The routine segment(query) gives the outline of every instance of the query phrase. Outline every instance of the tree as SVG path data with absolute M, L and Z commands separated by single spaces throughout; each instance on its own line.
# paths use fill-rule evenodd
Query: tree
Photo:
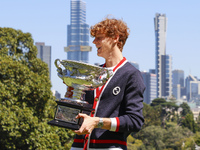
M 194 136 L 195 143 L 199 146 L 200 146 L 200 133 L 198 132 L 196 132 Z
M 163 140 L 166 130 L 162 128 L 159 126 L 149 126 L 145 128 L 138 132 L 135 136 L 136 139 L 142 140 L 143 144 L 145 145 L 146 149 L 154 149 L 154 148 L 158 150 L 161 150 L 167 147 L 165 145 L 163 141 Z
M 197 128 L 198 131 L 200 131 L 200 112 L 196 120 Z
M 164 129 L 159 126 L 149 126 L 137 133 L 134 137 L 137 139 L 142 141 L 143 145 L 140 146 L 144 149 L 153 149 L 160 150 L 164 149 L 169 150 L 169 149 L 178 150 L 184 148 L 189 148 L 189 147 L 193 148 L 195 143 L 191 141 L 195 138 L 193 138 L 193 133 L 187 128 L 183 128 L 179 126 L 173 127 L 167 128 L 169 129 Z
M 193 135 L 193 134 L 189 129 L 180 127 L 181 126 L 174 126 L 176 127 L 171 127 L 166 130 L 164 138 L 164 142 L 166 146 L 166 148 L 170 148 L 176 150 L 181 149 L 182 145 L 183 147 L 183 142 L 184 144 L 187 140 L 187 138 L 191 138 Z
M 184 117 L 189 113 L 192 113 L 190 108 L 188 104 L 184 102 L 180 105 L 181 109 L 182 107 L 181 116 Z
M 161 124 L 161 116 L 162 108 L 160 107 L 152 107 L 149 105 L 145 103 L 143 103 L 144 107 L 143 108 L 143 114 L 145 121 L 144 120 L 144 125 L 141 127 L 144 128 L 148 126 L 154 125 L 156 126 L 160 126 Z
M 162 105 L 160 106 L 165 106 L 166 100 L 162 98 L 157 98 L 153 100 L 151 104 L 151 106 L 157 106 Z
M 182 121 L 182 125 L 183 127 L 187 127 L 189 129 L 194 133 L 197 131 L 197 125 L 194 120 L 194 117 L 192 113 L 188 113 Z
M 176 102 L 172 100 L 168 101 L 164 100 L 166 99 L 161 98 L 157 98 L 153 100 L 151 104 L 151 106 L 155 107 L 153 108 L 160 106 L 162 109 L 161 113 L 162 125 L 164 129 L 166 126 L 166 121 L 169 121 L 169 119 L 175 116 L 175 110 L 176 112 L 179 107 L 174 103 Z
M 130 135 L 127 137 L 127 149 L 136 150 L 137 150 L 144 146 L 142 141 L 134 138 Z
M 49 77 L 47 64 L 46 64 L 36 57 L 37 53 L 37 48 L 33 45 L 33 40 L 30 33 L 24 33 L 19 30 L 15 30 L 11 28 L 0 28 L 0 98 L 0 141 L 1 149 L 69 149 L 74 134 L 66 129 L 48 125 L 47 122 L 53 118 L 56 104 L 50 88 L 51 88 L 51 83 Z

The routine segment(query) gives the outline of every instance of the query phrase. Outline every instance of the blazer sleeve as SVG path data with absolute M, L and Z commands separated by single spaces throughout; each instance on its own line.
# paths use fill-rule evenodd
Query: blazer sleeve
M 144 122 L 143 113 L 142 114 L 143 104 L 143 93 L 145 89 L 145 86 L 140 71 L 137 70 L 128 78 L 126 86 L 124 93 L 123 103 L 120 110 L 120 114 L 122 114 L 118 116 L 120 117 L 116 117 L 117 123 L 117 130 L 115 131 L 122 132 L 136 132 L 140 130 Z

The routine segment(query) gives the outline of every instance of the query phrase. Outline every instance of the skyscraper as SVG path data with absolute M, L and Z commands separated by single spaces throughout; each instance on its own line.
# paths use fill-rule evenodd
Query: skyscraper
M 85 62 L 87 63 L 89 60 L 89 51 L 91 51 L 91 47 L 89 45 L 89 26 L 90 25 L 86 24 L 86 3 L 81 0 L 71 0 L 71 10 L 70 25 L 67 26 L 67 47 L 65 47 L 65 52 L 67 52 L 67 59 L 69 60 L 73 60 Z
M 172 89 L 173 93 L 173 97 L 174 95 L 176 99 L 179 99 L 183 96 L 187 94 L 185 94 L 184 79 L 184 72 L 183 70 L 179 70 L 177 69 L 172 71 L 172 76 L 173 90 Z
M 200 99 L 200 80 L 198 78 L 191 75 L 190 75 L 186 78 L 185 82 L 186 84 L 186 88 L 187 100 L 190 101 Z
M 165 14 L 158 14 L 157 12 L 155 19 L 154 17 L 155 33 L 155 45 L 156 63 L 155 61 L 156 66 L 155 66 L 157 81 L 157 97 L 160 97 L 167 98 L 171 96 L 172 96 L 172 57 L 168 55 L 166 55 L 166 39 L 167 23 L 167 19 Z
M 144 101 L 146 104 L 150 104 L 152 101 L 153 100 L 155 99 L 157 95 L 156 90 L 156 74 L 155 74 L 148 72 L 141 72 L 142 74 L 142 78 L 143 76 L 144 83 L 146 87 L 146 88 L 143 95 L 144 97 Z
M 49 76 L 51 80 L 51 46 L 45 46 L 45 43 L 43 42 L 36 42 L 35 44 L 38 50 L 37 58 L 39 58 L 46 63 L 47 63 L 49 70 Z
M 177 69 L 172 71 L 173 75 L 173 84 L 180 84 L 182 88 L 183 86 L 184 88 L 184 71 L 183 70 L 179 70 Z

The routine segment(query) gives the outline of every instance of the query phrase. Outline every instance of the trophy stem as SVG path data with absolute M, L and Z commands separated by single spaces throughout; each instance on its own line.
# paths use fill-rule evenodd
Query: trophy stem
M 85 92 L 82 90 L 84 90 L 84 86 L 76 84 L 73 84 L 74 89 L 73 91 L 72 89 L 73 93 L 72 99 L 75 100 L 84 100 Z

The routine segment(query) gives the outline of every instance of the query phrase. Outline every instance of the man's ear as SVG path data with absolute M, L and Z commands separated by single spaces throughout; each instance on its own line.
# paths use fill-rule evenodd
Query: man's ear
M 119 35 L 118 35 L 114 38 L 114 42 L 117 43 L 119 40 Z

